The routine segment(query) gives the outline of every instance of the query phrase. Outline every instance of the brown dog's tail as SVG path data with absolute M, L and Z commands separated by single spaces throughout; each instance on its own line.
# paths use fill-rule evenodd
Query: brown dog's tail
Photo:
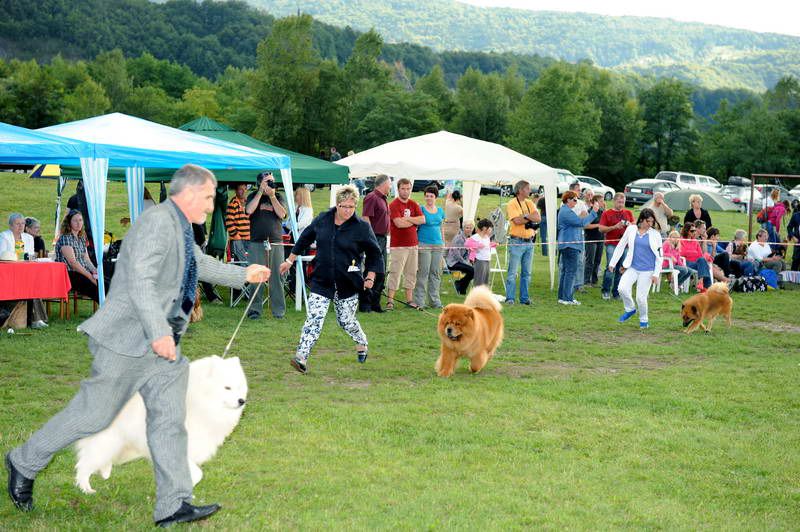
M 729 294 L 729 287 L 727 283 L 723 282 L 716 282 L 709 287 L 708 292 L 715 292 L 720 293 Z
M 472 289 L 466 297 L 464 304 L 468 306 L 501 312 L 502 307 L 490 289 L 483 284 Z

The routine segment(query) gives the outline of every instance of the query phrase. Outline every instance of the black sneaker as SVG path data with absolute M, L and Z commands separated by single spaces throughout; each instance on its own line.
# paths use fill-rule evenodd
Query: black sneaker
M 367 359 L 368 354 L 366 350 L 362 351 L 357 351 L 357 359 L 359 363 L 364 363 Z
M 302 374 L 306 374 L 307 372 L 307 368 L 306 364 L 305 364 L 296 358 L 291 358 L 290 363 L 296 370 Z

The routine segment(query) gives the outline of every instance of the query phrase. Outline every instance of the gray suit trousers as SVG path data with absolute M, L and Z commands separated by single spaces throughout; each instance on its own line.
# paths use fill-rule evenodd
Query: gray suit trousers
M 285 316 L 285 298 L 282 277 L 279 273 L 280 264 L 285 260 L 283 246 L 279 244 L 272 244 L 269 252 L 265 249 L 263 241 L 248 241 L 247 247 L 249 264 L 257 264 L 269 267 L 274 274 L 270 276 L 269 285 L 270 308 L 273 316 L 280 317 Z M 260 286 L 248 313 L 249 315 L 260 316 L 263 304 L 263 295 L 264 287 Z
M 80 389 L 67 406 L 52 418 L 23 445 L 11 451 L 10 458 L 15 467 L 26 477 L 35 478 L 36 474 L 47 466 L 55 453 L 80 439 L 96 433 L 107 427 L 137 390 L 143 397 L 147 412 L 147 439 L 153 462 L 157 488 L 154 520 L 164 519 L 176 512 L 183 501 L 191 502 L 192 484 L 187 456 L 188 445 L 185 427 L 185 401 L 190 363 L 180 354 L 174 363 L 150 353 L 142 357 L 128 357 L 109 350 L 90 338 L 89 348 L 94 357 L 91 370 L 91 377 L 81 382 Z

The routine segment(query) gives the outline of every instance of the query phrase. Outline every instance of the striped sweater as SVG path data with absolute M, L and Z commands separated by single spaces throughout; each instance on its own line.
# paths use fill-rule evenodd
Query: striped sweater
M 230 240 L 244 240 L 246 241 L 250 239 L 250 222 L 245 210 L 244 201 L 235 197 L 228 203 L 227 209 L 225 223 Z

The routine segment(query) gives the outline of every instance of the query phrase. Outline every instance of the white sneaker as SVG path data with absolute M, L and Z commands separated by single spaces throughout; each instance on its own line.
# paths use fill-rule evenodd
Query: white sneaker
M 49 325 L 45 322 L 41 320 L 37 320 L 32 323 L 31 326 L 32 329 L 40 329 L 47 328 Z
M 571 302 L 559 299 L 558 302 L 558 304 L 567 305 L 571 305 Z
M 573 299 L 573 300 L 568 303 L 568 304 L 573 305 L 581 305 L 581 302 Z

